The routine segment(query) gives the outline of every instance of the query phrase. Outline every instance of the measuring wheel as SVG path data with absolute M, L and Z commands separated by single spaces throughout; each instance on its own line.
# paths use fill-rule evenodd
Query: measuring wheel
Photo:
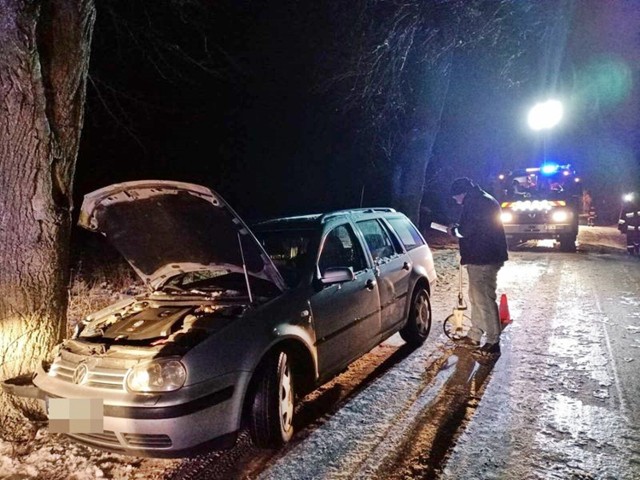
M 458 340 L 466 336 L 471 326 L 471 319 L 465 314 L 463 309 L 454 308 L 454 312 L 444 320 L 443 327 L 444 332 L 451 340 Z
M 471 328 L 471 319 L 466 315 L 467 307 L 463 294 L 463 282 L 462 265 L 459 263 L 459 288 L 457 301 L 457 305 L 453 308 L 453 313 L 446 318 L 443 323 L 443 329 L 446 336 L 455 341 L 465 337 Z

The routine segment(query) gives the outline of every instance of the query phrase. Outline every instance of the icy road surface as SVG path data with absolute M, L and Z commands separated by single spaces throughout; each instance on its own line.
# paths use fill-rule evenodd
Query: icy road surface
M 501 273 L 499 284 L 509 295 L 512 316 L 517 320 L 505 331 L 503 354 L 495 366 L 479 407 L 457 443 L 446 465 L 444 478 L 634 479 L 640 479 L 640 383 L 637 372 L 640 367 L 640 265 L 639 259 L 607 254 L 551 254 L 519 252 Z

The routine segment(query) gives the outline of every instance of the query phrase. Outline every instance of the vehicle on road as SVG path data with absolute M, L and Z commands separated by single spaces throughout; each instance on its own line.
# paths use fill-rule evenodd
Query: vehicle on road
M 580 180 L 570 165 L 547 164 L 541 166 L 515 170 L 500 174 L 498 178 L 497 198 L 500 202 L 503 211 L 501 217 L 504 227 L 508 245 L 512 247 L 527 240 L 552 239 L 559 241 L 561 251 L 575 251 L 579 220 L 582 204 L 581 200 L 582 192 Z
M 257 224 L 252 231 L 217 193 L 200 185 L 167 181 L 134 181 L 106 187 L 86 195 L 80 212 L 79 226 L 104 235 L 122 254 L 148 287 L 147 294 L 125 299 L 80 321 L 73 336 L 57 347 L 51 364 L 40 367 L 33 378 L 35 395 L 49 406 L 55 400 L 89 401 L 100 398 L 103 403 L 103 427 L 98 431 L 69 430 L 71 438 L 101 449 L 140 456 L 173 457 L 196 454 L 203 449 L 233 446 L 240 428 L 247 426 L 256 445 L 277 448 L 293 436 L 293 418 L 297 399 L 334 377 L 358 358 L 398 331 L 406 342 L 418 347 L 427 338 L 431 324 L 430 298 L 436 275 L 430 248 L 407 216 L 388 208 L 356 209 L 272 220 Z

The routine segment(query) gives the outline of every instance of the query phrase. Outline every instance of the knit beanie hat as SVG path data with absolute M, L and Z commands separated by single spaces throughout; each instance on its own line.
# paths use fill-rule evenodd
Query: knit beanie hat
M 450 188 L 450 196 L 456 196 L 465 193 L 467 193 L 472 190 L 473 186 L 473 182 L 469 178 L 465 177 L 461 177 L 454 180 Z

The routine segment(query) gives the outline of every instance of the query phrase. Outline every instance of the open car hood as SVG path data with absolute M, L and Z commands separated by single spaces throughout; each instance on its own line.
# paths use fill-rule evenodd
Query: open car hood
M 103 234 L 124 257 L 146 284 L 155 289 L 177 274 L 200 269 L 243 273 L 245 265 L 248 275 L 269 281 L 283 291 L 284 282 L 271 260 L 246 225 L 224 200 L 215 192 L 203 186 L 173 181 L 150 180 L 119 183 L 100 189 L 86 195 L 81 208 L 78 224 L 84 228 Z

